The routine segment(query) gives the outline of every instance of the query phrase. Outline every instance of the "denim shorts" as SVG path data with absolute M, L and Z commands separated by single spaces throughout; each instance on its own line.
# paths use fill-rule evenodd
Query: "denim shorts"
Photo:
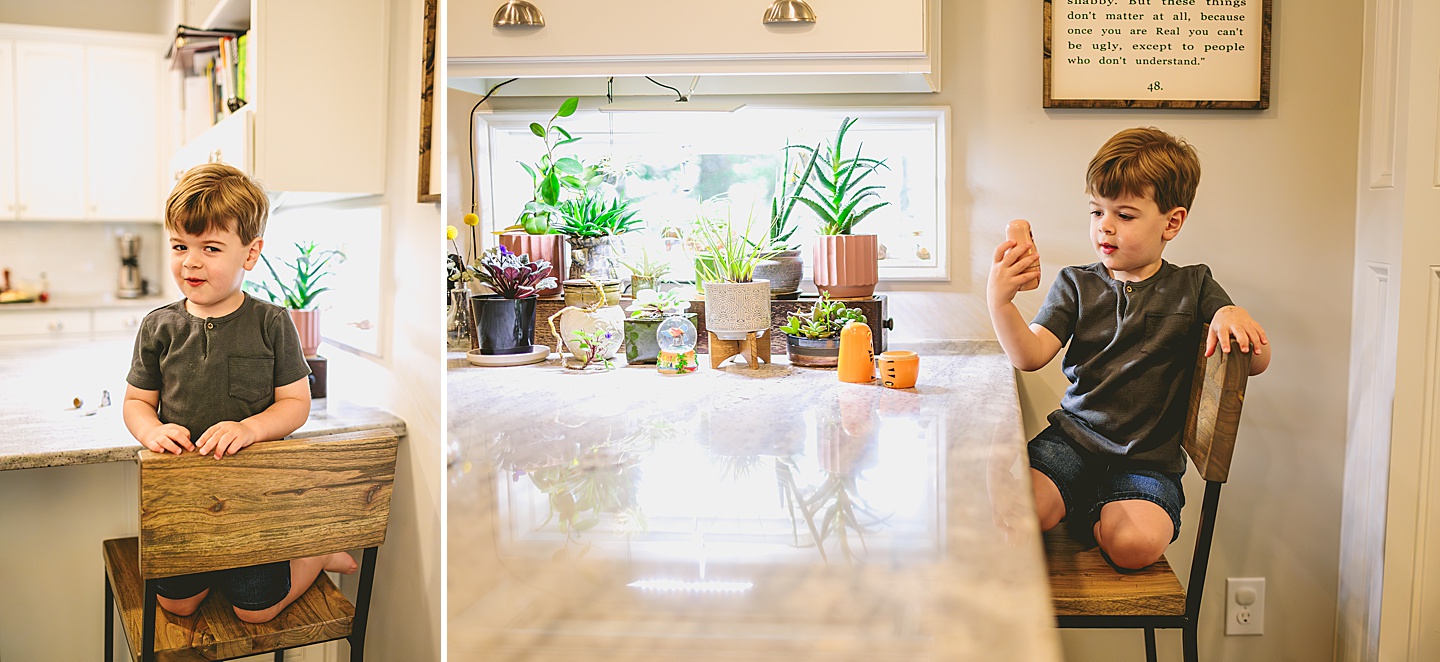
M 1067 520 L 1079 512 L 1085 516 L 1084 530 L 1088 530 L 1098 518 L 1102 507 L 1109 502 L 1137 499 L 1147 500 L 1161 506 L 1169 515 L 1174 525 L 1171 542 L 1178 538 L 1184 497 L 1179 474 L 1162 472 L 1136 466 L 1122 457 L 1109 457 L 1096 454 L 1080 446 L 1055 425 L 1050 425 L 1028 443 L 1030 466 L 1049 477 L 1059 490 L 1065 504 Z
M 162 578 L 157 581 L 157 593 L 162 597 L 173 600 L 181 600 L 195 596 L 208 588 L 213 588 L 221 592 L 232 605 L 243 610 L 254 611 L 266 609 L 279 603 L 290 591 L 290 568 L 288 560 L 272 563 L 224 570 Z

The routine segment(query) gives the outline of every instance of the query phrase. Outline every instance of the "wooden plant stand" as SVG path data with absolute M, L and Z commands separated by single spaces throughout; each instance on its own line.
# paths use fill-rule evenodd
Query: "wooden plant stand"
M 713 331 L 707 331 L 709 343 L 710 361 L 712 369 L 718 368 L 728 359 L 739 355 L 752 369 L 759 369 L 760 360 L 771 364 L 771 342 L 765 336 L 772 332 L 768 330 L 758 333 L 748 332 L 743 340 L 723 340 L 718 338 Z

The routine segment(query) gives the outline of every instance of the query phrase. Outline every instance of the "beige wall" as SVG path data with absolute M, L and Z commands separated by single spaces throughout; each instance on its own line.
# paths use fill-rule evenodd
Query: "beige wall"
M 1204 175 L 1190 221 L 1165 256 L 1176 264 L 1207 263 L 1233 298 L 1261 320 L 1277 350 L 1270 372 L 1252 382 L 1234 468 L 1222 500 L 1201 625 L 1202 657 L 1212 660 L 1322 660 L 1331 658 L 1335 612 L 1353 253 L 1362 5 L 1359 0 L 1274 3 L 1271 108 L 1266 111 L 1043 110 L 1041 100 L 1041 3 L 994 0 L 944 3 L 943 92 L 935 95 L 823 96 L 805 101 L 830 104 L 951 105 L 951 283 L 881 285 L 892 292 L 895 339 L 940 337 L 993 338 L 983 299 L 989 257 L 1011 218 L 1031 219 L 1048 280 L 1039 292 L 1022 294 L 1017 303 L 1026 316 L 1034 313 L 1059 266 L 1094 262 L 1086 237 L 1084 171 L 1089 158 L 1104 140 L 1123 127 L 1153 125 L 1187 138 L 1201 153 Z M 1267 577 L 1266 635 L 1260 637 L 1223 637 L 1223 602 L 1225 577 Z M 1138 633 L 1075 631 L 1064 635 L 1067 661 L 1134 659 L 1144 654 Z M 1035 433 L 1067 385 L 1056 363 L 1020 378 L 1028 432 Z M 1184 531 L 1169 555 L 1183 577 L 1188 571 L 1202 484 L 1188 474 Z M 552 100 L 494 99 L 496 108 L 551 108 Z M 1179 656 L 1179 633 L 1161 633 L 1162 657 Z M 451 104 L 451 132 L 464 129 L 464 114 Z M 794 104 L 793 97 L 748 97 L 747 102 Z M 468 202 L 468 184 L 461 190 L 464 199 L 446 202 L 451 214 Z M 451 178 L 462 161 L 451 157 Z
M 333 353 L 331 375 L 345 375 L 344 384 L 331 383 L 352 399 L 389 410 L 406 421 L 409 432 L 401 447 L 387 539 L 379 554 L 367 638 L 367 660 L 440 660 L 441 541 L 443 482 L 441 459 L 441 350 L 443 343 L 443 273 L 436 269 L 441 225 L 437 204 L 416 204 L 418 173 L 422 0 L 391 0 L 390 5 L 390 56 L 386 194 L 376 203 L 383 208 L 380 307 L 387 322 L 381 333 L 381 356 Z
M 114 31 L 169 34 L 175 29 L 168 17 L 172 11 L 171 0 L 0 0 L 0 23 L 11 23 Z

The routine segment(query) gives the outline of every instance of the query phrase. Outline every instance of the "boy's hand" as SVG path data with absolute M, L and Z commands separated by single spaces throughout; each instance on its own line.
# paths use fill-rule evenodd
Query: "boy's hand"
M 1034 247 L 1030 244 L 1020 245 L 1013 241 L 1008 240 L 997 246 L 987 283 L 987 301 L 992 310 L 998 306 L 1013 301 L 1021 286 L 1035 278 L 1035 274 L 1026 271 L 1039 264 L 1040 258 L 1038 250 L 1031 254 L 1026 253 Z
M 1262 345 L 1268 345 L 1268 339 L 1263 329 L 1243 308 L 1231 305 L 1219 309 L 1210 324 L 1206 341 L 1205 357 L 1212 356 L 1217 346 L 1225 353 L 1231 352 L 1231 337 L 1238 343 L 1241 351 L 1258 356 L 1262 354 Z
M 153 428 L 139 439 L 140 443 L 150 451 L 158 453 L 170 452 L 179 455 L 184 450 L 195 450 L 190 441 L 190 434 L 188 428 L 172 423 L 166 423 Z
M 239 450 L 254 443 L 257 439 L 254 431 L 242 423 L 234 421 L 224 421 L 214 425 L 205 432 L 200 439 L 198 449 L 202 455 L 214 454 L 215 458 L 219 459 L 225 455 L 233 455 Z

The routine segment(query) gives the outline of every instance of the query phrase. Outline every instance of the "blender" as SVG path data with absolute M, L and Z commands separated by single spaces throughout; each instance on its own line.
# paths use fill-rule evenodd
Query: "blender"
M 119 249 L 121 261 L 118 283 L 117 297 L 122 298 L 137 298 L 144 295 L 147 285 L 141 274 L 139 260 L 141 239 L 138 235 L 131 233 L 125 233 L 118 236 Z

